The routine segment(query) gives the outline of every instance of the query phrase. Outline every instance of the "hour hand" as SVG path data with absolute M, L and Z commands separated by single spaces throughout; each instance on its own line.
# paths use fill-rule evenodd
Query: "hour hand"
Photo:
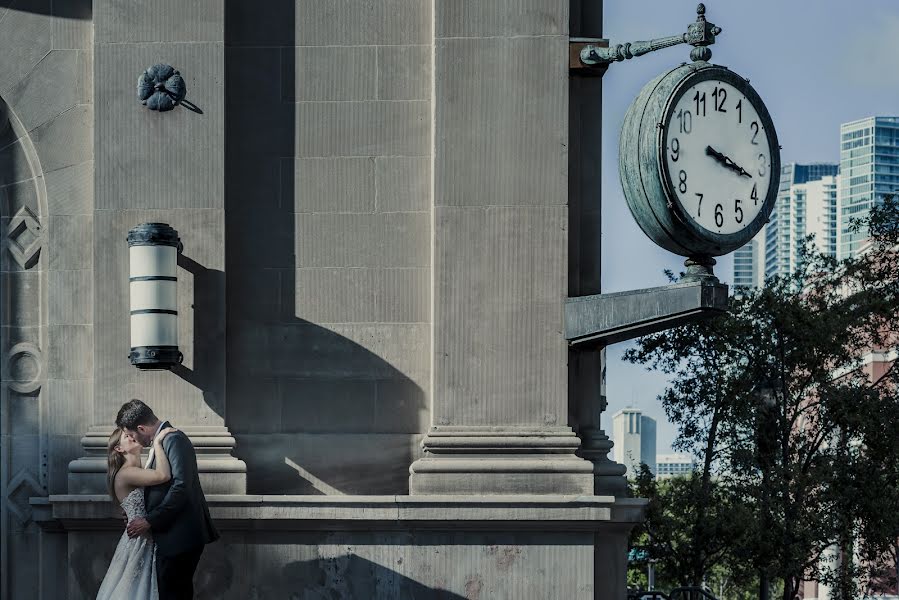
M 722 153 L 707 145 L 706 154 L 714 158 L 724 166 L 736 172 L 741 176 L 752 177 L 752 175 L 740 166 L 738 165 L 731 159 Z

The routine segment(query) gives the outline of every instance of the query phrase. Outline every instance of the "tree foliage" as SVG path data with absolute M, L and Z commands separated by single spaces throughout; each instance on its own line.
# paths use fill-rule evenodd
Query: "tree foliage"
M 896 347 L 899 336 L 899 267 L 895 256 L 899 235 L 899 205 L 889 198 L 858 226 L 871 229 L 871 247 L 858 257 L 841 262 L 813 252 L 808 243 L 793 274 L 767 280 L 764 287 L 733 296 L 726 316 L 644 337 L 625 355 L 627 359 L 670 374 L 671 382 L 660 398 L 668 417 L 680 430 L 674 446 L 695 456 L 699 466 L 695 476 L 668 484 L 664 504 L 651 502 L 646 527 L 635 534 L 647 536 L 651 553 L 662 569 L 680 584 L 699 584 L 723 564 L 736 580 L 747 581 L 753 577 L 782 582 L 782 599 L 795 600 L 802 579 L 823 580 L 845 597 L 854 597 L 859 585 L 874 581 L 889 584 L 889 561 L 897 558 L 899 457 L 899 399 L 896 394 L 896 369 L 873 370 L 864 357 Z M 658 501 L 659 485 L 644 476 L 637 483 L 637 493 Z

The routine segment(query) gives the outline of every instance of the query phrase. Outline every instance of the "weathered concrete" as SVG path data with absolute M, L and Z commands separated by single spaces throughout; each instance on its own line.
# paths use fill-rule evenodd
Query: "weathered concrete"
M 120 403 L 139 396 L 189 434 L 197 448 L 202 482 L 209 497 L 225 538 L 207 549 L 196 581 L 201 597 L 242 598 L 328 593 L 340 597 L 612 598 L 620 589 L 626 535 L 641 505 L 593 497 L 605 443 L 598 426 L 603 397 L 601 353 L 571 362 L 562 330 L 564 297 L 599 293 L 598 112 L 587 113 L 602 84 L 570 82 L 566 60 L 568 30 L 598 37 L 596 2 L 436 0 L 271 0 L 260 6 L 242 1 L 20 0 L 0 13 L 0 95 L 13 106 L 0 114 L 0 234 L 23 245 L 0 253 L 0 364 L 0 526 L 0 597 L 91 598 L 107 566 L 122 524 L 104 496 L 105 441 Z M 185 364 L 171 372 L 140 373 L 128 364 L 127 229 L 142 221 L 164 221 L 176 226 L 185 244 L 179 267 L 179 332 Z M 169 62 L 185 76 L 190 105 L 162 114 L 146 110 L 133 96 L 136 75 L 155 62 Z
M 605 561 L 612 558 L 593 545 L 598 536 L 616 551 L 626 547 L 628 524 L 642 508 L 642 501 L 616 500 L 610 497 L 534 496 L 463 497 L 457 496 L 209 496 L 210 511 L 224 538 L 205 552 L 196 577 L 197 595 L 221 598 L 280 598 L 286 589 L 295 594 L 334 594 L 342 598 L 392 599 L 402 597 L 428 598 L 595 599 Z M 93 597 L 122 526 L 105 496 L 52 496 L 34 506 L 43 525 L 68 531 L 70 553 L 76 558 L 66 576 L 71 598 Z
M 0 597 L 34 597 L 39 582 L 59 576 L 58 565 L 66 563 L 65 544 L 52 543 L 36 528 L 28 498 L 66 490 L 66 464 L 83 424 L 80 418 L 90 408 L 90 394 L 78 393 L 91 375 L 92 325 L 82 300 L 90 303 L 89 284 L 91 221 L 91 176 L 80 167 L 92 161 L 92 112 L 83 90 L 91 85 L 92 73 L 84 71 L 79 49 L 88 45 L 83 24 L 63 25 L 60 21 L 86 8 L 84 2 L 76 0 L 54 11 L 48 1 L 20 1 L 15 8 L 3 8 L 0 29 L 4 59 L 0 60 L 0 183 L 0 233 L 4 242 L 0 251 L 0 357 L 3 384 L 0 388 L 0 557 Z M 43 597 L 65 597 L 48 581 Z M 84 291 L 87 298 L 69 296 Z
M 501 3 L 439 1 L 435 5 L 434 73 L 433 392 L 432 427 L 422 444 L 427 454 L 410 467 L 411 494 L 539 493 L 593 493 L 592 464 L 574 455 L 579 442 L 568 424 L 566 355 L 558 307 L 566 292 L 568 121 L 567 64 L 558 58 L 567 54 L 568 3 L 535 6 L 532 1 Z

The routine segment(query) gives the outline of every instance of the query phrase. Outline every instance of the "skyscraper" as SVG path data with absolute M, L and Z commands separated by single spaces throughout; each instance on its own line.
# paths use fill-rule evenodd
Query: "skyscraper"
M 798 253 L 805 237 L 812 233 L 816 234 L 815 242 L 819 251 L 827 252 L 836 243 L 830 239 L 836 235 L 835 228 L 828 228 L 826 219 L 818 221 L 818 217 L 831 213 L 824 208 L 835 199 L 835 184 L 833 178 L 839 173 L 839 166 L 835 164 L 820 163 L 816 164 L 801 164 L 791 163 L 782 167 L 777 199 L 765 229 L 765 277 L 790 274 L 797 265 Z M 811 226 L 808 220 L 809 206 L 813 206 L 816 220 Z M 816 184 L 809 188 L 808 183 L 820 181 L 829 178 L 827 183 Z
M 853 255 L 867 236 L 867 231 L 850 232 L 851 218 L 864 218 L 872 206 L 886 194 L 899 192 L 899 117 L 870 117 L 841 125 L 840 138 L 840 167 L 843 175 L 840 188 L 838 239 L 838 258 L 845 258 Z
M 655 474 L 656 470 L 656 421 L 650 417 L 643 415 L 641 409 L 627 408 L 619 411 L 613 415 L 613 422 L 614 460 L 627 467 L 626 477 L 631 478 L 635 477 L 641 463 L 646 463 L 651 472 Z
M 799 164 L 791 163 L 782 167 L 777 198 L 768 222 L 753 240 L 734 253 L 733 289 L 762 286 L 765 277 L 789 274 L 797 265 L 800 248 L 808 235 L 815 235 L 814 241 L 818 251 L 835 256 L 837 247 L 837 198 L 840 178 L 838 165 L 822 163 L 814 164 Z
M 734 252 L 733 271 L 733 285 L 735 289 L 756 287 L 761 284 L 760 245 L 758 239 L 754 239 Z
M 841 178 L 840 174 L 835 176 L 826 176 L 806 183 L 806 222 L 805 235 L 814 234 L 815 242 L 818 251 L 833 257 L 837 256 L 837 237 L 838 225 L 837 220 L 838 194 Z

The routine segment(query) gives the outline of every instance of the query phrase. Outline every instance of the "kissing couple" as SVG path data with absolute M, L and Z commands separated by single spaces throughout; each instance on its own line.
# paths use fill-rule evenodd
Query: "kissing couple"
M 107 449 L 108 460 L 107 485 L 113 503 L 123 509 L 127 518 L 127 527 L 119 541 L 97 596 L 97 600 L 180 600 L 193 598 L 193 577 L 205 545 L 218 539 L 219 535 L 211 521 L 205 497 L 200 485 L 195 451 L 188 437 L 166 421 L 160 421 L 149 406 L 135 398 L 124 404 L 118 412 L 115 429 L 109 437 Z M 149 445 L 150 449 L 147 464 L 141 465 L 141 450 Z

